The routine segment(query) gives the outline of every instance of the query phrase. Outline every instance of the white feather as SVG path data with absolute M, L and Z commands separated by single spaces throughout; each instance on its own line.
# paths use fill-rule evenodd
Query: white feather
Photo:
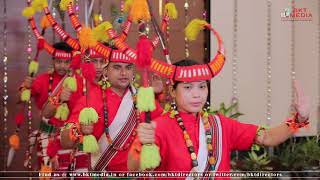
M 15 154 L 15 152 L 14 148 L 11 147 L 8 154 L 7 163 L 7 167 L 10 167 L 11 164 Z

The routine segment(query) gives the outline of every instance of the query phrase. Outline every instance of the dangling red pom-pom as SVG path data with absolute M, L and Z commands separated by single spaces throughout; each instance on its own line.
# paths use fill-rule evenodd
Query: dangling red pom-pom
M 42 38 L 38 39 L 37 48 L 38 50 L 42 50 L 44 47 L 44 40 L 45 39 Z
M 18 126 L 21 125 L 25 118 L 24 116 L 24 112 L 22 111 L 18 113 L 15 118 L 16 123 Z
M 96 70 L 93 63 L 91 62 L 85 62 L 87 63 L 83 63 L 81 66 L 82 75 L 83 75 L 85 79 L 91 82 L 94 81 L 96 74 Z
M 80 68 L 81 60 L 81 54 L 77 54 L 73 56 L 70 67 L 75 70 Z
M 48 144 L 47 149 L 47 153 L 51 158 L 54 157 L 57 153 L 59 149 L 61 149 L 60 143 L 59 142 L 55 140 L 51 140 Z
M 147 67 L 151 65 L 151 62 L 153 50 L 152 42 L 146 37 L 148 36 L 142 35 L 141 35 L 137 44 L 137 66 L 142 69 L 149 68 Z

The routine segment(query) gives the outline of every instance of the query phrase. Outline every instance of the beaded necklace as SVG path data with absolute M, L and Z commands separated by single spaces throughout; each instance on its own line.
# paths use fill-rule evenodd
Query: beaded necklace
M 51 96 L 52 91 L 53 77 L 53 72 L 49 72 L 49 84 L 48 91 L 48 95 Z
M 201 113 L 202 117 L 203 118 L 201 118 L 204 125 L 206 137 L 206 140 L 208 152 L 209 166 L 210 164 L 209 170 L 212 171 L 214 170 L 214 167 L 216 163 L 216 159 L 214 156 L 212 143 L 213 141 L 211 129 L 211 126 L 209 122 L 209 117 L 206 111 Z M 181 129 L 182 130 L 186 145 L 190 154 L 190 155 L 192 162 L 192 168 L 194 168 L 198 166 L 197 156 L 194 150 L 193 142 L 192 141 L 188 132 L 187 132 L 182 119 L 178 111 L 175 114 L 175 119 L 176 119 L 178 124 Z
M 107 90 L 107 86 L 102 86 L 105 85 L 105 81 L 101 83 L 98 84 L 102 84 L 101 86 L 103 102 L 103 103 L 104 123 L 106 136 L 108 142 L 112 148 L 118 151 L 123 151 L 129 148 L 132 143 L 134 140 L 137 133 L 136 132 L 137 126 L 140 122 L 140 114 L 137 110 L 136 105 L 136 93 L 134 93 L 132 88 L 129 84 L 129 89 L 132 95 L 133 103 L 134 108 L 136 113 L 136 123 L 134 129 L 134 130 L 132 133 L 129 141 L 121 147 L 118 147 L 114 146 L 113 141 L 110 136 L 109 131 L 108 114 L 107 103 L 107 99 L 105 93 L 106 88 Z

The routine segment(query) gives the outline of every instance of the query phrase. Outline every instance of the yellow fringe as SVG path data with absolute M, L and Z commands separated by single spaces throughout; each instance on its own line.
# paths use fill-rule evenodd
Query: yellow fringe
M 185 34 L 187 38 L 187 39 L 191 41 L 196 40 L 197 36 L 198 36 L 199 32 L 205 28 L 206 27 L 204 26 L 209 24 L 204 20 L 197 19 L 193 19 L 187 26 L 185 29 Z
M 41 12 L 43 9 L 43 8 L 48 6 L 48 4 L 47 0 L 33 0 L 31 4 L 32 8 L 37 12 Z
M 65 11 L 66 11 L 69 4 L 72 3 L 73 5 L 73 0 L 61 0 L 59 5 L 60 9 L 60 10 Z
M 26 17 L 27 18 L 31 18 L 35 13 L 34 9 L 31 7 L 28 7 L 24 8 L 22 12 L 22 16 Z
M 172 19 L 177 19 L 178 15 L 178 13 L 176 7 L 174 3 L 167 3 L 165 6 L 165 11 L 171 20 Z
M 126 0 L 124 4 L 124 12 L 129 12 L 132 6 L 133 0 Z
M 105 42 L 107 42 L 109 39 L 109 37 L 106 31 L 107 30 L 114 27 L 112 25 L 109 21 L 106 21 L 100 24 L 92 30 L 93 37 L 98 41 L 102 43 Z

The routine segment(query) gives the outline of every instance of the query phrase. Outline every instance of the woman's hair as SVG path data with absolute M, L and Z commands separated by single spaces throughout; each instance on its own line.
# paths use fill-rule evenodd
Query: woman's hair
M 64 51 L 68 52 L 68 53 L 73 51 L 73 48 L 66 43 L 64 42 L 58 42 L 54 44 L 53 43 L 53 47 L 56 49 L 60 50 L 64 50 Z
M 178 66 L 187 66 L 198 65 L 199 63 L 197 61 L 189 59 L 183 59 L 179 61 L 173 64 L 173 65 Z M 180 81 L 174 81 L 173 88 L 174 89 L 176 89 L 177 85 L 182 82 Z

